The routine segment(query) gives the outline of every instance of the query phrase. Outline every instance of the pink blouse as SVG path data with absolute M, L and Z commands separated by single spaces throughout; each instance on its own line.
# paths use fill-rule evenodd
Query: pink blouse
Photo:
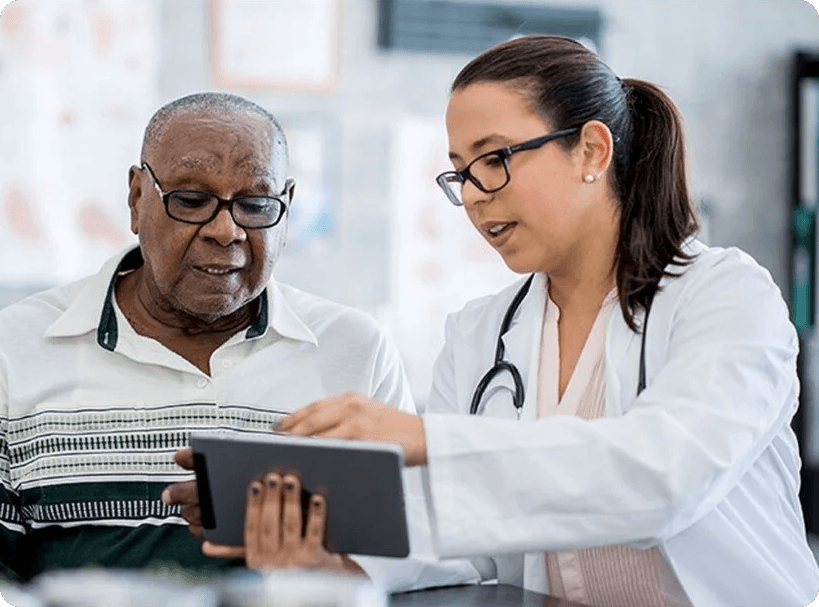
M 658 547 L 643 550 L 623 545 L 610 545 L 564 552 L 549 552 L 545 553 L 546 571 L 550 594 L 596 607 L 688 607 L 690 603 Z M 547 297 L 543 324 L 538 381 L 537 414 L 539 418 L 554 415 L 573 415 L 586 419 L 601 418 L 605 413 L 605 344 L 608 321 L 617 304 L 616 294 L 613 290 L 605 299 L 588 336 L 562 397 L 558 398 L 560 364 L 558 338 L 559 308 Z

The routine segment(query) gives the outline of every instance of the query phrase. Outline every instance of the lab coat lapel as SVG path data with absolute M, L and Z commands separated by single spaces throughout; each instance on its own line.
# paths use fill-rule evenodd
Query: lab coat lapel
M 642 339 L 641 333 L 634 333 L 626 323 L 618 304 L 617 308 L 610 318 L 606 340 L 606 417 L 617 417 L 622 416 L 636 398 L 639 379 L 639 362 Z M 635 321 L 641 328 L 644 321 L 644 312 L 640 309 L 635 316 Z M 649 342 L 646 346 L 646 365 L 647 377 L 649 370 Z
M 521 374 L 525 388 L 525 399 L 521 420 L 531 420 L 536 418 L 537 383 L 540 345 L 546 292 L 546 276 L 542 273 L 537 273 L 534 278 L 529 290 L 520 307 L 517 315 L 504 339 L 506 349 L 507 359 L 517 366 Z

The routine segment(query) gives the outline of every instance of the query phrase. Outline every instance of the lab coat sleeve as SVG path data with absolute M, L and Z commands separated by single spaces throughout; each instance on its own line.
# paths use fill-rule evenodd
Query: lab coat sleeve
M 405 559 L 359 556 L 351 556 L 364 570 L 373 582 L 389 592 L 399 592 L 432 587 L 474 583 L 480 581 L 480 576 L 468 560 L 457 560 L 439 561 L 432 547 L 430 526 L 425 494 L 421 484 L 420 468 L 405 468 L 403 472 L 404 495 L 411 555 Z M 372 398 L 390 404 L 408 413 L 416 413 L 408 382 L 397 350 L 388 338 L 382 334 L 376 357 Z
M 576 549 L 599 545 L 631 543 L 646 548 L 685 530 L 717 505 L 794 414 L 799 386 L 794 372 L 798 345 L 785 305 L 769 274 L 736 252 L 693 272 L 677 290 L 667 341 L 666 357 L 649 362 L 649 385 L 622 417 L 589 420 L 566 416 L 523 422 L 431 413 L 424 416 L 428 461 L 428 485 L 435 543 L 442 556 Z M 445 374 L 435 374 L 434 408 L 464 411 L 469 404 L 451 402 L 457 392 Z M 441 361 L 452 360 L 471 342 L 451 326 Z
M 452 349 L 445 347 L 438 356 L 433 367 L 433 381 L 427 407 L 427 411 L 434 414 L 447 413 L 468 413 L 469 403 L 459 403 L 456 394 L 454 381 L 455 369 Z M 498 568 L 495 559 L 489 556 L 473 556 L 470 561 L 483 580 L 498 579 Z M 437 528 L 436 515 L 435 509 L 431 507 L 430 490 L 428 468 L 419 468 L 424 488 L 429 519 L 433 530 Z M 449 316 L 446 321 L 445 328 L 445 335 L 449 336 L 455 332 L 456 324 L 453 316 Z M 439 551 L 436 541 L 435 533 L 432 533 L 432 546 L 435 551 Z

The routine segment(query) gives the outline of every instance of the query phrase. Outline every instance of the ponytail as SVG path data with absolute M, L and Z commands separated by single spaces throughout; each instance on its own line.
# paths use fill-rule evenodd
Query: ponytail
M 616 281 L 621 308 L 627 323 L 632 330 L 639 331 L 633 318 L 638 308 L 648 309 L 662 276 L 674 276 L 665 269 L 673 261 L 683 265 L 692 258 L 682 250 L 682 243 L 699 229 L 688 192 L 685 164 L 685 145 L 681 118 L 672 101 L 657 86 L 641 80 L 625 79 L 623 86 L 631 118 L 632 134 L 622 186 L 620 230 L 616 253 Z

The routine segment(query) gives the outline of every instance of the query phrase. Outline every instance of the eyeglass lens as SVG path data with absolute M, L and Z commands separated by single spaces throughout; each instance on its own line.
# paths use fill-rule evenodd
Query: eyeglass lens
M 508 183 L 509 175 L 506 165 L 501 155 L 497 153 L 489 153 L 474 160 L 461 172 L 467 175 L 470 175 L 474 184 L 481 190 L 485 192 L 491 192 L 499 190 Z M 463 204 L 462 193 L 464 182 L 458 175 L 449 173 L 442 183 L 448 197 L 457 204 Z
M 179 191 L 168 194 L 167 207 L 168 213 L 172 218 L 189 223 L 207 223 L 214 218 L 220 206 L 220 202 L 218 198 L 203 192 L 189 191 Z M 233 199 L 231 211 L 234 220 L 239 225 L 250 228 L 258 228 L 270 226 L 278 221 L 284 212 L 284 205 L 281 200 L 271 197 L 252 196 Z

